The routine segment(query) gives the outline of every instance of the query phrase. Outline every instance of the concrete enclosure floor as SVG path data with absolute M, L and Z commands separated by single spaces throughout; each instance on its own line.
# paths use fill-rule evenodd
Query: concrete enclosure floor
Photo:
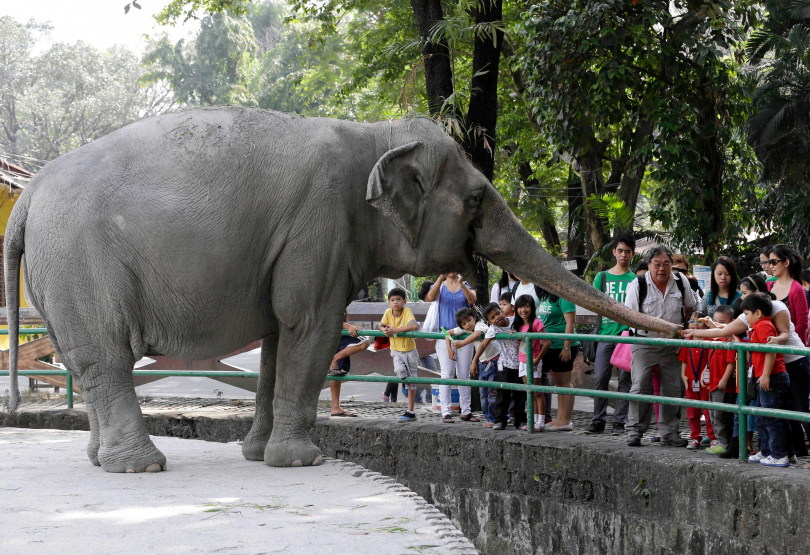
M 477 553 L 473 546 L 441 513 L 402 485 L 352 463 L 331 459 L 315 468 L 273 468 L 243 459 L 238 445 L 163 437 L 152 438 L 169 460 L 169 471 L 152 474 L 110 474 L 90 464 L 84 452 L 89 432 L 1 428 L 0 433 L 4 469 L 0 497 L 4 523 L 0 529 L 0 551 L 12 555 L 62 552 L 103 553 L 352 553 L 356 554 L 455 553 Z

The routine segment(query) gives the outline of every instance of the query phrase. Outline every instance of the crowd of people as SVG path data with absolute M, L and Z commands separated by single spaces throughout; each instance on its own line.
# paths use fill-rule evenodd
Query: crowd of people
M 763 248 L 760 257 L 762 271 L 740 279 L 734 260 L 721 255 L 712 265 L 710 283 L 705 292 L 689 271 L 688 259 L 659 244 L 646 252 L 644 261 L 631 268 L 637 245 L 630 235 L 621 235 L 613 243 L 614 266 L 595 275 L 593 287 L 634 310 L 683 326 L 683 338 L 719 341 L 743 341 L 804 347 L 809 343 L 808 310 L 810 270 L 802 270 L 802 256 L 788 244 Z M 438 327 L 447 333 L 444 341 L 435 342 L 441 378 L 479 379 L 483 426 L 500 431 L 513 424 L 517 429 L 527 430 L 526 394 L 487 386 L 487 382 L 528 383 L 570 387 L 574 362 L 581 347 L 580 342 L 568 340 L 535 340 L 530 343 L 502 337 L 518 332 L 576 333 L 576 307 L 525 279 L 503 272 L 482 312 L 475 309 L 476 294 L 458 273 L 443 274 L 420 290 L 420 300 L 438 304 Z M 739 372 L 746 372 L 750 405 L 807 412 L 810 395 L 810 361 L 807 356 L 755 353 L 747 357 L 746 368 L 739 369 L 736 351 L 632 344 L 630 370 L 615 366 L 613 359 L 619 344 L 601 340 L 592 347 L 593 389 L 606 391 L 615 372 L 618 391 L 737 404 Z M 626 436 L 628 446 L 641 447 L 643 436 L 653 424 L 658 429 L 652 441 L 665 446 L 701 449 L 724 458 L 739 457 L 737 414 L 688 408 L 689 439 L 680 436 L 681 407 L 618 400 L 613 411 L 610 434 Z M 783 419 L 747 416 L 749 460 L 768 466 L 785 466 L 808 454 L 809 425 Z M 420 327 L 406 305 L 407 292 L 397 288 L 388 293 L 389 306 L 378 327 L 388 337 L 397 377 L 415 376 L 419 364 L 434 364 L 432 357 L 419 357 L 413 339 L 396 337 L 399 333 Z M 556 418 L 551 419 L 551 394 L 534 394 L 534 431 L 572 432 L 573 395 L 558 395 Z M 351 335 L 343 340 L 329 372 L 343 374 L 347 355 L 369 347 L 350 324 L 345 324 Z M 594 333 L 601 336 L 633 335 L 654 338 L 661 334 L 633 329 L 601 316 Z M 607 433 L 608 399 L 594 398 L 593 416 L 586 434 Z M 470 387 L 458 386 L 462 422 L 480 422 L 472 412 Z M 438 391 L 443 423 L 455 423 L 451 408 L 451 387 L 443 385 Z M 408 408 L 399 421 L 413 421 L 416 390 L 408 387 Z M 351 415 L 340 407 L 333 390 L 332 416 Z M 753 451 L 753 433 L 759 433 L 759 451 Z

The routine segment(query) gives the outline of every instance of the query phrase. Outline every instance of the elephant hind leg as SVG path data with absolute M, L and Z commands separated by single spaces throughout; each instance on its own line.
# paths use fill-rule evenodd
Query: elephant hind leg
M 252 427 L 243 441 L 242 450 L 243 455 L 247 460 L 258 461 L 263 461 L 265 449 L 273 428 L 273 402 L 276 383 L 276 375 L 278 344 L 279 338 L 277 328 L 262 339 L 260 370 L 260 375 L 256 395 L 256 408 Z
M 155 446 L 149 437 L 135 392 L 132 376 L 134 361 L 131 352 L 109 348 L 104 352 L 91 344 L 79 348 L 64 350 L 65 365 L 77 371 L 82 389 L 82 395 L 94 416 L 88 413 L 91 423 L 91 447 L 93 442 L 92 419 L 97 421 L 99 445 L 95 459 L 106 472 L 151 472 L 165 470 L 166 458 Z M 95 465 L 94 458 L 89 447 L 88 454 Z

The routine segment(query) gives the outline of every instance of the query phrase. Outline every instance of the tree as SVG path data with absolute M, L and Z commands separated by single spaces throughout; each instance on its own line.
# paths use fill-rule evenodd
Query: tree
M 138 81 L 141 71 L 140 61 L 133 53 L 123 47 L 100 51 L 82 42 L 71 44 L 58 43 L 34 56 L 34 47 L 48 28 L 31 22 L 24 26 L 5 16 L 0 19 L 0 68 L 2 99 L 0 114 L 3 126 L 0 144 L 5 151 L 42 160 L 50 160 L 135 120 L 171 107 L 173 99 L 158 88 L 142 88 Z
M 640 188 L 649 167 L 658 183 L 660 209 L 651 216 L 675 228 L 675 243 L 704 251 L 706 257 L 713 257 L 723 245 L 728 225 L 727 204 L 718 209 L 716 200 L 723 197 L 725 185 L 738 179 L 727 170 L 747 166 L 745 149 L 734 147 L 735 131 L 747 115 L 746 97 L 733 58 L 725 54 L 742 38 L 746 12 L 729 6 L 686 0 L 672 2 L 647 0 L 544 0 L 527 11 L 520 27 L 519 56 L 515 61 L 523 75 L 530 104 L 535 120 L 561 157 L 575 165 L 585 199 L 614 191 L 634 213 Z M 589 251 L 593 253 L 608 242 L 609 229 L 586 202 L 584 212 L 587 226 Z M 729 158 L 743 162 L 728 166 Z

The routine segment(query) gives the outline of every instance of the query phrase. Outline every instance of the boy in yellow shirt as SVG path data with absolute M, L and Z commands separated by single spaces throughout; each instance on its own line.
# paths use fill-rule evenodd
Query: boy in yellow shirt
M 398 287 L 388 292 L 388 301 L 389 307 L 384 314 L 378 328 L 390 338 L 390 349 L 394 364 L 395 373 L 399 378 L 416 377 L 419 363 L 419 357 L 414 339 L 406 337 L 397 337 L 398 333 L 418 330 L 418 325 L 412 311 L 406 307 L 406 292 Z M 412 384 L 404 385 L 408 391 L 408 410 L 398 420 L 402 422 L 414 421 L 416 417 L 414 411 L 416 396 L 416 386 Z

